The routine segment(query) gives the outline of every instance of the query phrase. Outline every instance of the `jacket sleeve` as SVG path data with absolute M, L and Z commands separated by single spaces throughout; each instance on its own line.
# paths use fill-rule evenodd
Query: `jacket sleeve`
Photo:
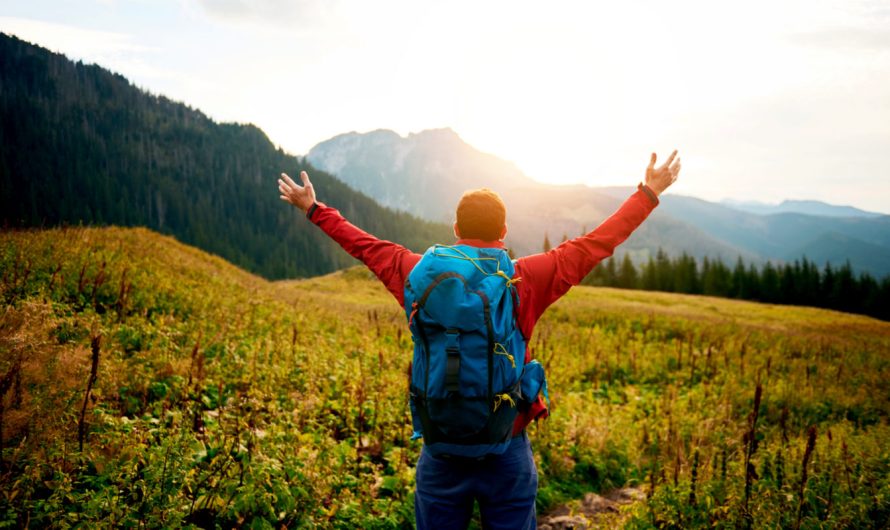
M 400 305 L 404 305 L 404 281 L 413 266 L 420 259 L 419 255 L 402 246 L 392 242 L 379 239 L 348 222 L 337 210 L 317 202 L 307 213 L 307 217 L 352 256 L 365 264 L 378 278 L 398 301 Z
M 536 254 L 519 259 L 517 263 L 517 272 L 522 278 L 519 285 L 521 302 L 526 306 L 522 320 L 530 328 L 550 305 L 562 296 L 574 285 L 578 285 L 583 279 L 599 262 L 613 254 L 616 247 L 626 240 L 631 234 L 648 216 L 658 203 L 657 197 L 650 191 L 641 187 L 621 205 L 618 210 L 595 229 L 585 235 L 565 242 L 545 253 Z

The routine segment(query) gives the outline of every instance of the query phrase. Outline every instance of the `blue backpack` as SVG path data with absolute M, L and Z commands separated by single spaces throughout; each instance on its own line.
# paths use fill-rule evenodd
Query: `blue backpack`
M 516 316 L 519 302 L 514 284 L 514 265 L 506 251 L 498 248 L 480 248 L 464 245 L 436 245 L 427 250 L 406 281 L 404 293 L 406 313 L 414 344 L 414 355 L 411 369 L 410 402 L 415 438 L 423 437 L 427 449 L 434 455 L 445 454 L 472 457 L 503 453 L 509 444 L 518 408 L 536 397 L 543 384 L 543 370 L 537 362 L 530 363 L 524 372 L 526 341 L 517 326 Z

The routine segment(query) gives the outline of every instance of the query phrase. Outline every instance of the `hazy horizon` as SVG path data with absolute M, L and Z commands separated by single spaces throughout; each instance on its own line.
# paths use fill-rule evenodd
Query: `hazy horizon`
M 290 3 L 281 1 L 183 0 L 150 3 L 122 0 L 74 3 L 37 0 L 25 4 L 1 0 L 0 31 L 119 73 L 140 87 L 200 109 L 217 121 L 254 123 L 286 151 L 304 156 L 313 145 L 344 132 L 389 129 L 401 134 L 448 126 L 475 148 L 512 162 L 531 178 L 546 183 L 628 187 L 639 181 L 651 150 L 663 155 L 680 148 L 684 170 L 672 192 L 717 202 L 726 199 L 776 204 L 786 199 L 813 200 L 890 214 L 890 181 L 883 174 L 890 161 L 890 40 L 881 28 L 890 20 L 890 9 L 875 1 L 757 2 L 735 12 L 690 0 L 669 7 L 641 0 L 601 9 L 565 1 L 543 9 L 530 3 L 448 4 L 388 0 L 372 6 L 347 1 Z

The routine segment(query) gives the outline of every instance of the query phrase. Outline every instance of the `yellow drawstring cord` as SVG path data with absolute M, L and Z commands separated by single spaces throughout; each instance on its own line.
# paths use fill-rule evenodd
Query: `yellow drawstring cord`
M 517 282 L 521 281 L 521 277 L 510 278 L 504 271 L 500 270 L 500 264 L 496 257 L 487 257 L 473 258 L 455 246 L 445 245 L 436 245 L 436 246 L 452 250 L 461 255 L 457 256 L 445 254 L 439 254 L 434 251 L 435 255 L 442 257 L 446 257 L 470 261 L 479 271 L 486 275 L 496 275 L 505 279 L 508 287 Z M 492 273 L 485 271 L 477 262 L 480 261 L 495 261 L 496 263 L 497 270 Z
M 503 345 L 499 343 L 495 343 L 493 353 L 506 356 L 509 361 L 511 362 L 512 368 L 516 368 L 515 360 L 513 356 L 509 353 Z M 498 350 L 500 347 L 500 351 Z
M 515 403 L 512 397 L 507 393 L 497 394 L 495 397 L 494 407 L 494 411 L 497 411 L 500 405 L 505 401 L 509 403 L 511 407 L 515 407 Z

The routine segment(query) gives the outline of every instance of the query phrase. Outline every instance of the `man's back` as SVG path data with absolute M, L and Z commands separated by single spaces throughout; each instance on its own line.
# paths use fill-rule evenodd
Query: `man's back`
M 585 235 L 565 242 L 549 251 L 517 259 L 515 265 L 516 286 L 519 302 L 517 318 L 519 327 L 524 336 L 530 340 L 536 323 L 546 309 L 573 286 L 578 285 L 596 264 L 613 254 L 615 248 L 621 243 L 642 223 L 658 203 L 642 190 L 637 190 L 617 211 L 594 230 Z M 410 273 L 422 256 L 392 242 L 381 240 L 351 224 L 335 209 L 319 203 L 317 207 L 309 212 L 309 219 L 339 244 L 351 255 L 365 264 L 379 279 L 400 304 L 404 308 L 404 284 Z M 514 426 L 514 434 L 518 434 L 532 421 L 546 414 L 546 406 L 542 397 L 518 418 Z M 474 239 L 459 239 L 455 244 L 476 247 L 505 248 L 503 242 Z M 531 361 L 530 351 L 526 349 L 525 362 Z
M 483 527 L 511 529 L 534 528 L 537 473 L 525 427 L 532 421 L 548 413 L 543 398 L 539 397 L 531 406 L 518 415 L 513 425 L 512 437 L 505 452 L 471 459 L 445 455 L 435 456 L 424 445 L 416 469 L 415 511 L 418 528 L 463 529 L 468 525 L 474 502 L 479 502 Z M 518 303 L 517 324 L 527 343 L 531 339 L 535 324 L 546 309 L 586 276 L 595 265 L 607 257 L 642 223 L 658 203 L 657 195 L 675 180 L 679 171 L 679 159 L 672 164 L 676 150 L 664 165 L 656 170 L 654 152 L 646 172 L 646 181 L 616 212 L 590 233 L 568 241 L 549 251 L 516 260 L 513 280 L 516 284 Z M 351 255 L 365 264 L 382 282 L 404 309 L 405 301 L 405 281 L 422 257 L 400 245 L 379 239 L 350 224 L 336 210 L 315 201 L 315 193 L 306 173 L 301 172 L 302 188 L 283 173 L 279 183 L 281 198 L 302 209 L 310 219 Z M 466 193 L 458 206 L 455 227 L 458 245 L 487 248 L 504 248 L 502 241 L 506 234 L 505 207 L 499 197 L 490 190 L 482 189 Z M 525 363 L 530 361 L 530 349 L 525 347 Z

